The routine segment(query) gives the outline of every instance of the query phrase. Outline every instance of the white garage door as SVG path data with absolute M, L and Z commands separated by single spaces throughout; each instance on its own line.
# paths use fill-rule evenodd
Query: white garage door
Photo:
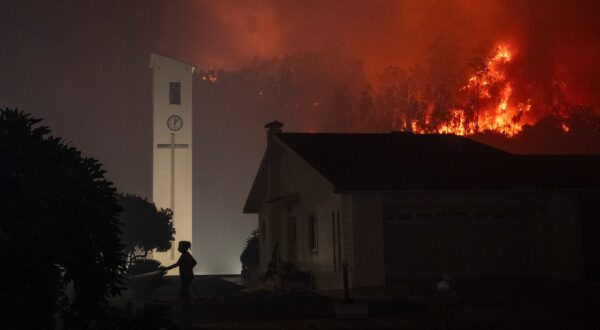
M 390 281 L 406 278 L 439 278 L 444 274 L 449 274 L 454 277 L 490 277 L 523 276 L 528 273 L 528 248 L 527 239 L 530 227 L 524 217 L 500 212 L 449 212 L 397 214 L 386 217 L 384 223 L 386 278 Z

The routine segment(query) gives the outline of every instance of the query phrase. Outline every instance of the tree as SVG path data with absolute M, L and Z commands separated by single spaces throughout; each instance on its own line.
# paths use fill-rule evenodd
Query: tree
M 242 265 L 242 269 L 241 273 L 242 277 L 246 278 L 250 276 L 250 270 L 258 268 L 259 264 L 259 235 L 258 230 L 253 230 L 251 236 L 247 239 L 245 247 L 240 257 L 240 260 Z
M 7 328 L 51 328 L 54 324 L 54 317 L 61 307 L 65 326 L 86 327 L 105 313 L 109 296 L 120 294 L 126 256 L 122 253 L 118 215 L 120 208 L 117 204 L 113 184 L 105 179 L 100 163 L 95 159 L 83 157 L 78 150 L 64 143 L 60 138 L 52 136 L 48 127 L 37 125 L 41 122 L 20 110 L 0 110 L 0 258 L 3 264 L 2 276 L 5 276 L 0 294 L 0 309 L 8 314 L 0 322 L 8 322 Z M 65 294 L 67 284 L 72 284 L 74 294 L 69 297 Z
M 144 198 L 138 196 L 126 194 L 127 195 L 118 195 L 118 202 L 123 209 L 123 211 L 120 216 L 123 234 L 122 239 L 131 265 L 137 257 L 146 257 L 149 251 L 156 249 L 159 251 L 166 251 L 170 249 L 174 238 L 175 231 L 172 220 L 172 211 L 163 209 L 158 210 L 155 205 Z

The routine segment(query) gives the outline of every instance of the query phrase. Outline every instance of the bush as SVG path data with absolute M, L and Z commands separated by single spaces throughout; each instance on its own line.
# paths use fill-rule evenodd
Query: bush
M 159 261 L 151 259 L 135 259 L 131 265 L 128 270 L 131 276 L 147 273 L 158 270 L 161 265 Z
M 174 239 L 175 230 L 173 226 L 172 214 L 171 210 L 166 209 L 157 209 L 155 204 L 139 196 L 126 194 L 117 196 L 119 205 L 124 209 L 120 215 L 121 227 L 123 233 L 122 238 L 129 261 L 128 266 L 132 264 L 135 259 L 141 259 L 146 257 L 149 251 L 155 249 L 158 251 L 168 251 Z
M 240 260 L 242 264 L 242 269 L 241 274 L 242 278 L 249 278 L 252 269 L 258 268 L 259 264 L 259 237 L 258 230 L 253 230 L 251 236 L 251 237 L 247 239 L 246 246 L 243 251 L 240 257 Z
M 81 152 L 59 138 L 52 135 L 47 127 L 39 125 L 41 120 L 17 110 L 0 110 L 0 259 L 4 267 L 0 274 L 3 278 L 0 293 L 0 328 L 46 329 L 55 327 L 55 316 L 63 314 L 63 324 L 76 328 L 84 328 L 105 314 L 109 298 L 120 293 L 126 258 L 121 244 L 118 214 L 121 210 L 115 198 L 115 188 L 104 176 L 104 170 L 97 160 L 82 156 Z M 70 297 L 65 294 L 67 285 L 72 286 L 74 294 Z

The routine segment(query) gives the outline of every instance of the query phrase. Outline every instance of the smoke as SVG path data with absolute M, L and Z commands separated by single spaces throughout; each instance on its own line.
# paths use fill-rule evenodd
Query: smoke
M 515 81 L 514 98 L 522 101 L 532 99 L 534 118 L 556 112 L 561 103 L 598 105 L 600 96 L 600 23 L 596 18 L 600 7 L 596 1 L 568 2 L 553 0 L 540 5 L 539 1 L 475 1 L 471 0 L 373 1 L 276 1 L 198 1 L 188 0 L 183 7 L 167 6 L 162 24 L 161 45 L 169 52 L 177 51 L 177 56 L 186 58 L 203 68 L 236 70 L 248 65 L 255 59 L 281 58 L 309 53 L 323 58 L 323 66 L 312 68 L 318 71 L 344 63 L 360 60 L 367 80 L 376 85 L 384 69 L 391 65 L 407 68 L 418 64 L 424 68 L 422 79 L 433 85 L 440 84 L 454 90 L 464 83 L 472 58 L 485 56 L 497 43 L 509 44 L 515 55 L 507 73 L 510 79 Z M 345 80 L 349 72 L 345 72 L 334 79 Z
M 187 1 L 185 7 L 167 9 L 163 26 L 163 40 L 169 49 L 177 49 L 182 53 L 192 57 L 202 67 L 218 67 L 230 69 L 247 64 L 255 57 L 269 58 L 306 53 L 313 53 L 336 57 L 348 57 L 365 61 L 368 66 L 367 71 L 378 72 L 388 65 L 405 65 L 427 56 L 430 44 L 441 37 L 457 40 L 465 37 L 473 38 L 477 35 L 467 36 L 468 32 L 483 24 L 472 18 L 476 16 L 494 16 L 494 7 L 488 4 L 471 8 L 459 2 L 419 1 L 327 1 L 213 1 L 207 2 Z M 174 28 L 194 42 L 178 42 L 172 38 Z
M 493 132 L 475 134 L 473 138 L 514 152 L 531 153 L 600 153 L 597 124 L 588 125 L 593 119 L 546 117 L 590 105 L 598 109 L 600 98 L 600 23 L 597 19 L 599 5 L 592 1 L 540 1 L 460 0 L 283 1 L 277 0 L 251 1 L 204 1 L 188 0 L 176 3 L 165 2 L 162 10 L 156 51 L 196 64 L 199 68 L 195 88 L 195 125 L 201 150 L 197 153 L 200 177 L 195 212 L 202 221 L 197 229 L 200 238 L 195 251 L 200 260 L 208 260 L 203 268 L 212 273 L 224 272 L 214 256 L 235 261 L 244 239 L 254 224 L 240 225 L 238 213 L 255 173 L 239 165 L 247 163 L 258 164 L 264 147 L 263 124 L 274 119 L 285 122 L 285 131 L 383 132 L 405 128 L 410 120 L 424 121 L 424 110 L 411 97 L 439 104 L 432 110 L 434 124 L 449 119 L 448 108 L 458 102 L 471 102 L 468 95 L 462 100 L 456 95 L 472 75 L 474 60 L 485 59 L 498 44 L 509 45 L 513 56 L 504 73 L 511 82 L 515 103 L 532 101 L 530 117 L 521 134 L 511 139 Z M 389 87 L 411 92 L 403 96 L 404 107 L 390 107 L 384 100 Z M 566 122 L 572 130 L 567 134 L 562 126 Z M 231 245 L 225 251 L 223 241 Z

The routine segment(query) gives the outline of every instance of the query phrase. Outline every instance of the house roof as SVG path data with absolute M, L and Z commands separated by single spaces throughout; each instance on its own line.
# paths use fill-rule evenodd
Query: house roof
M 334 191 L 343 192 L 438 190 L 488 190 L 511 189 L 572 189 L 591 188 L 595 191 L 600 188 L 600 155 L 515 155 L 463 137 L 453 135 L 396 133 L 388 134 L 285 133 L 274 133 L 257 173 L 244 207 L 244 213 L 256 213 L 265 200 L 268 162 L 276 144 L 296 154 L 333 186 Z
M 296 153 L 340 191 L 432 190 L 485 189 L 532 189 L 600 187 L 600 178 L 585 177 L 551 166 L 547 166 L 546 162 L 569 163 L 572 167 L 577 162 L 588 162 L 586 168 L 600 168 L 600 156 L 579 157 L 563 156 L 540 157 L 515 155 L 466 138 L 453 135 L 396 133 L 386 134 L 278 133 L 278 139 Z

